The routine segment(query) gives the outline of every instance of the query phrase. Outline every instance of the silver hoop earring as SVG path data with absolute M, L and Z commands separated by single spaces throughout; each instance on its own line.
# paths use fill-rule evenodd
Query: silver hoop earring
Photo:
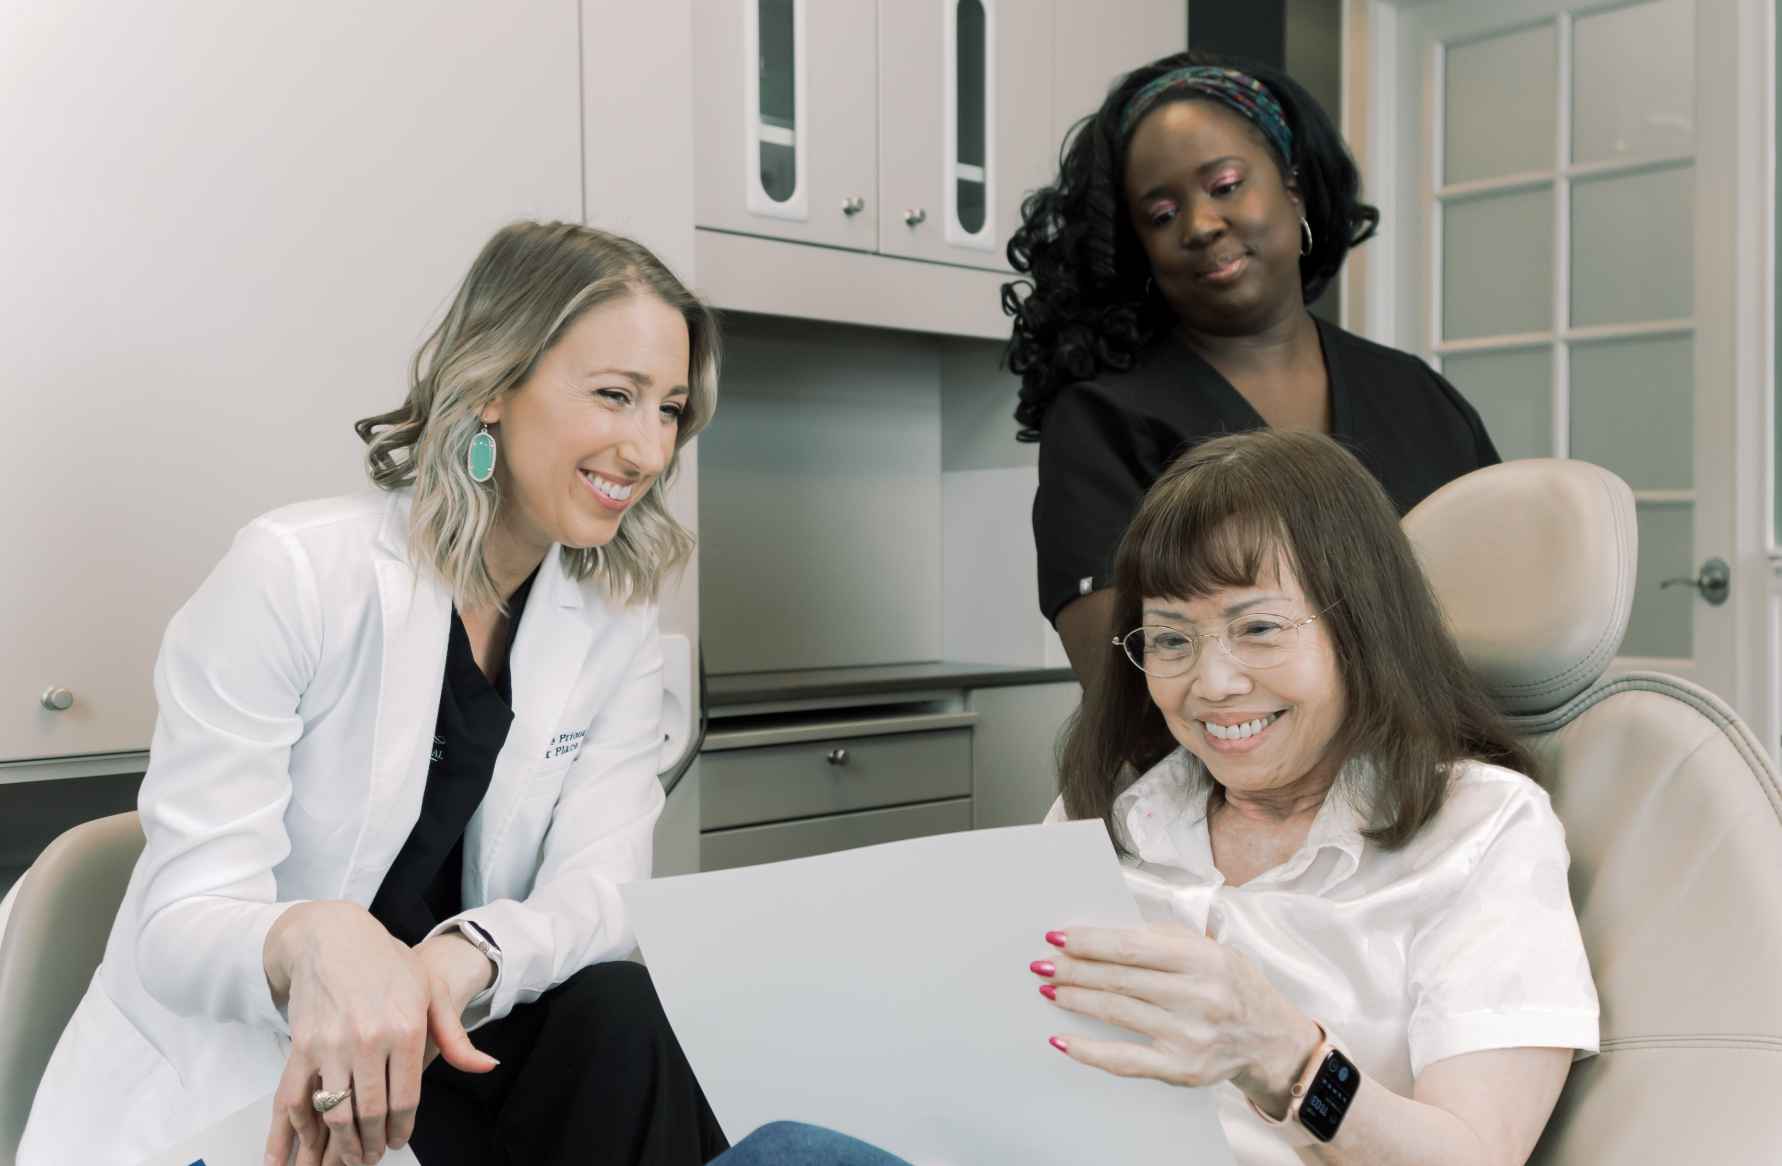
M 1313 235 L 1308 220 L 1302 215 L 1301 223 L 1302 227 L 1303 243 L 1301 256 L 1311 255 L 1314 245 Z
M 1154 291 L 1155 286 L 1153 277 L 1148 276 L 1145 282 L 1143 297 L 1146 300 L 1150 299 Z
M 487 423 L 483 423 L 478 433 L 473 436 L 469 444 L 467 456 L 467 472 L 471 480 L 479 485 L 485 483 L 493 476 L 497 459 L 497 445 L 493 436 L 489 431 Z

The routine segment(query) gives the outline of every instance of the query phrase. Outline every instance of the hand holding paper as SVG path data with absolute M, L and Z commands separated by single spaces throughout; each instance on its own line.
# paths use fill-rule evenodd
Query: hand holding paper
M 1173 1161 L 1225 1166 L 1231 1161 L 1210 1097 L 1200 1091 L 1094 1073 L 1048 1047 L 1050 1035 L 1130 1040 L 1133 1034 L 1069 1015 L 1039 996 L 1030 967 L 1047 931 L 1074 926 L 1137 927 L 1142 923 L 1101 824 L 1085 822 L 932 837 L 782 863 L 636 884 L 624 890 L 656 987 L 716 1115 L 733 1141 L 771 1120 L 792 1119 L 827 1125 L 881 1146 L 919 1166 L 997 1162 L 1143 1162 L 1170 1145 Z

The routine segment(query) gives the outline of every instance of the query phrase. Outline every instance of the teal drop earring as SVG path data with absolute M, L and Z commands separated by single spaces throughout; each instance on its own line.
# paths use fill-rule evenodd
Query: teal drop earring
M 483 423 L 478 433 L 473 436 L 469 444 L 467 459 L 468 474 L 472 481 L 480 484 L 485 483 L 493 476 L 497 458 L 497 444 L 493 436 L 489 431 L 487 423 Z

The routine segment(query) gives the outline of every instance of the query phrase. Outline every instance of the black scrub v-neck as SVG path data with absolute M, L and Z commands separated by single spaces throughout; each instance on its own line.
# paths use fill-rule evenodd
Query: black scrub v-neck
M 537 570 L 509 599 L 508 663 L 492 683 L 478 665 L 456 605 L 452 610 L 444 675 L 428 775 L 420 814 L 372 902 L 369 910 L 395 938 L 411 946 L 420 943 L 440 922 L 462 911 L 463 835 L 492 781 L 493 768 L 512 724 L 511 652 Z
M 1266 422 L 1235 386 L 1175 335 L 1163 335 L 1139 354 L 1132 370 L 1066 386 L 1043 417 L 1039 456 L 1039 483 L 1032 511 L 1041 611 L 1051 621 L 1074 598 L 1111 586 L 1112 553 L 1147 490 L 1176 457 L 1210 437 L 1266 427 Z M 1500 460 L 1477 412 L 1447 381 L 1414 356 L 1367 341 L 1323 321 L 1316 322 L 1329 383 L 1332 437 L 1352 451 L 1381 484 L 1402 515 L 1449 480 Z
M 1198 367 L 1192 379 L 1220 398 L 1215 407 L 1221 415 L 1237 420 L 1248 420 L 1243 429 L 1268 428 L 1268 423 L 1241 390 L 1203 356 L 1178 340 L 1185 364 Z M 1318 326 L 1315 331 L 1319 341 L 1321 358 L 1326 372 L 1326 389 L 1330 420 L 1330 437 L 1346 444 L 1344 436 L 1350 421 L 1346 388 L 1338 362 L 1332 360 L 1324 329 Z M 1314 317 L 1314 324 L 1321 323 Z

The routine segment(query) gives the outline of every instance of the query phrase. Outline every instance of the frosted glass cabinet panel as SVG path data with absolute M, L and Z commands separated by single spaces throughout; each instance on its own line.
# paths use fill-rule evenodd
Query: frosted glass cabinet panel
M 1686 659 L 1693 655 L 1692 603 L 1696 601 L 1693 589 L 1686 587 L 1661 588 L 1664 578 L 1695 576 L 1693 544 L 1693 506 L 1686 504 L 1639 504 L 1637 508 L 1639 552 L 1633 605 L 1628 630 L 1619 651 L 1622 656 Z
M 1623 478 L 1635 490 L 1687 490 L 1693 487 L 1693 338 L 1686 336 L 1629 339 L 1574 345 L 1570 351 L 1571 456 L 1604 466 Z
M 947 223 L 949 234 L 969 239 L 983 234 L 987 220 L 989 113 L 988 75 L 990 66 L 987 18 L 983 0 L 957 0 L 952 9 L 948 96 L 952 133 L 948 136 L 947 162 L 953 169 L 951 209 Z
M 1692 0 L 1659 0 L 1578 16 L 1573 27 L 1573 160 L 1582 163 L 1629 159 L 1684 152 L 1693 148 L 1694 18 Z
M 1552 171 L 1555 162 L 1554 129 L 1556 114 L 1556 29 L 1551 22 L 1446 48 L 1444 60 L 1444 183 L 1449 185 L 1534 171 Z
M 1504 461 L 1553 456 L 1552 358 L 1548 347 L 1544 347 L 1449 355 L 1442 358 L 1442 373 L 1477 410 L 1498 452 Z
M 1471 198 L 1446 204 L 1443 216 L 1443 338 L 1454 340 L 1549 330 L 1552 318 L 1552 189 L 1544 186 L 1535 190 Z
M 774 204 L 791 204 L 800 191 L 799 152 L 797 148 L 799 65 L 807 46 L 799 44 L 799 6 L 792 0 L 753 0 L 753 10 L 744 17 L 753 16 L 757 61 L 753 103 L 755 159 L 751 196 L 761 194 Z
M 867 251 L 875 249 L 878 236 L 876 143 L 875 139 L 877 54 L 875 0 L 729 0 L 700 4 L 692 25 L 695 72 L 696 221 L 699 226 Z
M 1687 165 L 1576 182 L 1572 191 L 1571 322 L 1573 326 L 1638 323 L 1689 318 L 1693 310 L 1692 167 Z

